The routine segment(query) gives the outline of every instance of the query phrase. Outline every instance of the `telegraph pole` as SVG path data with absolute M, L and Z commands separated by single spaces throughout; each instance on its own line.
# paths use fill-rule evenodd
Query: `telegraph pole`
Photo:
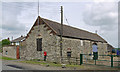
M 40 25 L 39 18 L 39 0 L 38 1 L 38 25 Z
M 61 32 L 60 39 L 60 53 L 61 59 L 61 63 L 63 63 L 62 52 L 63 44 L 62 46 L 63 41 L 62 43 L 63 30 L 63 7 L 61 5 L 61 27 L 60 34 Z
M 38 17 L 39 15 L 39 0 L 38 1 Z

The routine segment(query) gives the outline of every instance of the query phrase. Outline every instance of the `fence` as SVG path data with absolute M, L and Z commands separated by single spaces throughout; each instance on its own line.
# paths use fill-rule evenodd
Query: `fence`
M 61 57 L 63 58 L 63 62 L 71 65 L 71 64 L 78 65 L 80 64 L 80 57 Z
M 120 67 L 120 57 L 119 57 L 116 55 L 98 55 L 98 59 L 97 60 L 93 60 L 93 54 L 80 54 L 80 65 L 84 64 L 95 65 L 103 66 L 114 67 Z
M 98 59 L 97 60 L 93 60 L 93 56 L 95 55 L 91 54 L 80 54 L 80 57 L 62 57 L 64 62 L 64 63 L 78 65 L 87 64 L 91 65 L 104 66 L 111 67 L 115 67 L 120 68 L 120 57 L 119 57 L 116 55 L 98 55 Z

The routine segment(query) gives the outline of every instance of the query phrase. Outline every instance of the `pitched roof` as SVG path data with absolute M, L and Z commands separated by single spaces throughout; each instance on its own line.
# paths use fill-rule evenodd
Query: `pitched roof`
M 23 36 L 25 37 L 22 36 L 20 37 L 15 39 L 10 42 L 20 42 L 22 39 L 22 41 L 27 37 Z
M 97 34 L 95 33 L 93 33 L 80 29 L 66 25 L 63 25 L 63 36 L 68 37 L 76 38 L 90 40 L 97 41 L 106 42 L 107 43 L 104 39 Z M 60 30 L 61 26 L 60 23 L 46 19 L 42 18 L 42 20 L 48 24 L 49 24 L 49 26 L 53 28 L 57 33 L 57 35 L 60 35 Z
M 108 44 L 107 49 L 108 51 L 112 51 L 114 48 L 112 45 Z
M 63 37 L 65 37 L 74 38 L 87 40 L 98 41 L 107 43 L 107 41 L 106 41 L 101 37 L 97 34 L 95 33 L 93 33 L 80 29 L 66 25 L 63 25 Z M 43 18 L 42 19 L 39 15 L 37 19 L 36 21 L 31 29 L 27 35 L 28 38 L 28 34 L 32 32 L 31 31 L 35 25 L 38 25 L 38 20 L 39 17 L 39 21 L 41 21 L 42 20 L 46 25 L 50 27 L 50 29 L 52 29 L 54 33 L 58 35 L 59 36 L 60 36 L 60 32 L 61 24 L 57 22 L 53 21 Z M 40 24 L 42 22 L 39 22 Z

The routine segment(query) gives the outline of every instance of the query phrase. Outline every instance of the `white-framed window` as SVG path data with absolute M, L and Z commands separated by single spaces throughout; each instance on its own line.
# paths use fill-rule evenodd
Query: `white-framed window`
M 16 42 L 16 45 L 19 45 L 19 42 Z
M 8 51 L 4 52 L 7 54 L 5 55 L 8 55 Z
M 80 40 L 81 44 L 82 47 L 83 45 L 83 40 Z

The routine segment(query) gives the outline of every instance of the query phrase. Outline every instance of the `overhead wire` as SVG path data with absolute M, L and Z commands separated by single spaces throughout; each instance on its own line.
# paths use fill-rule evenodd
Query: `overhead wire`
M 64 14 L 65 20 L 69 26 L 70 26 L 69 22 L 65 14 L 64 12 Z
M 65 14 L 65 10 L 63 15 L 65 20 L 70 27 L 70 24 Z M 62 6 L 63 6 L 61 1 L 60 3 L 59 1 L 61 7 Z

